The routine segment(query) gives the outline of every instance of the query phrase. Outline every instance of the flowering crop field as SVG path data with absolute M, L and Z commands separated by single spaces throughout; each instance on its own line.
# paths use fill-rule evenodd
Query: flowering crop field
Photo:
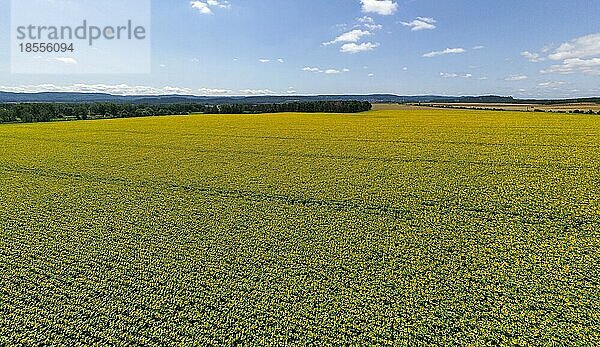
M 600 120 L 599 116 L 454 110 L 385 110 L 351 115 L 323 114 L 213 115 L 143 118 L 0 126 L 0 345 L 89 345 L 205 346 L 210 345 L 393 345 L 561 345 L 600 346 Z

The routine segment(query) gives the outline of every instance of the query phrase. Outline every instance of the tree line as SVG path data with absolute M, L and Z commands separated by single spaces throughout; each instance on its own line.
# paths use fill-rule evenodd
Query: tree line
M 318 101 L 314 102 L 296 102 L 276 104 L 234 104 L 208 105 L 193 103 L 180 103 L 151 105 L 145 104 L 110 103 L 20 103 L 0 104 L 0 123 L 18 123 L 45 122 L 59 120 L 81 120 L 103 118 L 119 118 L 142 117 L 166 115 L 187 115 L 196 113 L 213 114 L 248 114 L 291 112 L 320 113 L 357 113 L 371 110 L 372 106 L 369 102 L 351 101 Z

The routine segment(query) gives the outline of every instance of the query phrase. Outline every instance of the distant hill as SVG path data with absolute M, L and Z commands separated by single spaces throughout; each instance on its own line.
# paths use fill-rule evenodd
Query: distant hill
M 0 92 L 0 103 L 21 103 L 25 102 L 36 103 L 40 102 L 59 103 L 79 103 L 102 102 L 148 104 L 192 103 L 213 104 L 256 104 L 321 101 L 345 101 L 349 100 L 366 101 L 373 103 L 427 103 L 434 102 L 457 103 L 517 103 L 550 104 L 587 102 L 600 103 L 600 97 L 562 100 L 523 100 L 510 97 L 490 95 L 486 96 L 445 96 L 433 95 L 411 96 L 401 96 L 390 94 L 353 95 L 325 95 L 303 96 L 203 96 L 177 95 L 145 96 L 125 96 L 97 93 L 65 93 L 57 92 L 35 93 L 22 93 Z
M 327 95 L 305 96 L 201 96 L 179 95 L 141 96 L 126 96 L 96 93 L 63 93 L 57 92 L 35 93 L 20 93 L 0 92 L 0 102 L 8 103 L 19 102 L 50 102 L 69 103 L 102 102 L 155 104 L 162 103 L 194 103 L 217 104 L 259 104 L 274 103 L 324 101 L 343 101 L 350 100 L 389 103 L 406 102 L 425 102 L 439 100 L 444 97 L 437 97 L 433 96 L 427 97 L 404 97 L 393 95 L 384 94 L 366 95 Z

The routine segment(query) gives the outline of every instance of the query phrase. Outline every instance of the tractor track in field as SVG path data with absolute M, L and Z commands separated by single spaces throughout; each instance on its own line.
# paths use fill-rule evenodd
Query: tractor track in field
M 394 163 L 421 164 L 431 164 L 471 165 L 507 168 L 541 169 L 544 170 L 551 168 L 555 169 L 574 170 L 588 169 L 589 170 L 600 170 L 600 166 L 594 165 L 581 165 L 556 162 L 550 162 L 546 163 L 540 162 L 502 162 L 483 160 L 436 159 L 432 158 L 412 158 L 400 157 L 340 155 L 315 153 L 300 153 L 269 151 L 208 149 L 196 148 L 192 151 L 196 153 L 213 154 L 220 157 L 227 157 L 232 154 L 247 155 L 254 155 L 259 157 L 272 158 L 315 159 L 322 159 Z M 142 144 L 123 144 L 122 147 L 131 148 L 141 148 L 178 151 L 181 150 L 190 150 L 186 148 L 164 145 Z M 63 144 L 67 143 L 77 145 L 112 146 L 112 144 L 98 141 L 81 141 L 55 140 L 45 139 L 44 142 L 54 142 Z
M 468 213 L 480 216 L 484 219 L 516 218 L 527 224 L 540 224 L 546 221 L 559 222 L 564 222 L 566 226 L 582 227 L 584 225 L 600 225 L 600 218 L 583 215 L 561 215 L 553 212 L 531 210 L 523 211 L 498 210 L 471 206 L 467 206 L 446 201 L 423 201 L 415 208 L 404 208 L 383 204 L 371 204 L 358 201 L 346 200 L 324 199 L 276 194 L 272 194 L 247 190 L 209 187 L 194 184 L 172 183 L 155 180 L 140 180 L 112 177 L 105 177 L 93 174 L 70 172 L 33 167 L 6 165 L 0 164 L 0 171 L 63 180 L 71 180 L 92 182 L 161 191 L 165 191 L 197 193 L 213 197 L 238 199 L 256 203 L 265 202 L 273 202 L 293 206 L 328 208 L 335 211 L 352 211 L 372 215 L 378 215 L 407 220 L 418 218 L 418 212 L 432 211 L 442 214 L 449 214 Z
M 335 143 L 346 143 L 350 142 L 361 143 L 373 143 L 386 144 L 409 145 L 443 145 L 495 147 L 539 148 L 564 148 L 563 144 L 535 143 L 515 143 L 476 141 L 448 141 L 440 140 L 420 141 L 400 139 L 388 140 L 365 138 L 334 138 L 312 137 L 260 136 L 240 135 L 183 133 L 178 135 L 182 137 L 189 136 L 197 136 L 232 139 L 269 140 L 312 142 Z M 112 143 L 97 141 L 72 141 L 61 139 L 37 138 L 38 141 L 76 144 L 97 145 L 111 145 Z M 127 147 L 181 149 L 181 147 L 166 146 L 162 145 L 142 144 L 130 145 Z M 596 149 L 600 148 L 598 144 L 589 143 L 584 145 L 570 145 L 569 148 Z M 147 135 L 151 135 L 151 132 L 134 132 L 114 131 L 106 130 L 105 133 L 122 134 Z M 29 139 L 28 137 L 0 134 L 0 138 L 19 139 Z

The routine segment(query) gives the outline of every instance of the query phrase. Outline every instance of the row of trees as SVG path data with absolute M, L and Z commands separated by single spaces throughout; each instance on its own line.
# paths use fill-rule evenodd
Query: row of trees
M 79 103 L 75 104 L 57 103 L 34 103 L 0 104 L 0 123 L 19 122 L 46 122 L 54 120 L 81 120 L 99 118 L 119 118 L 140 117 L 164 115 L 185 115 L 195 113 L 218 114 L 261 113 L 296 112 L 345 113 L 353 113 L 367 111 L 372 107 L 369 102 L 349 101 L 319 101 L 315 102 L 298 102 L 278 104 L 259 104 L 255 105 L 243 104 L 208 105 L 191 103 L 187 104 L 161 104 L 157 105 L 135 104 L 105 103 Z
M 315 113 L 354 113 L 367 111 L 371 110 L 372 106 L 369 102 L 351 101 L 318 101 L 316 102 L 298 102 L 275 104 L 233 104 L 205 106 L 204 113 L 223 114 L 258 113 L 271 113 L 292 112 Z
M 420 105 L 429 106 L 437 108 L 459 109 L 464 110 L 477 110 L 500 111 L 515 111 L 507 108 L 485 107 L 463 106 L 456 106 L 452 104 L 447 104 L 443 105 L 439 104 L 418 104 Z M 526 112 L 552 113 L 558 113 L 579 114 L 600 115 L 600 111 L 588 110 L 578 110 L 556 109 L 541 109 L 535 108 L 531 109 L 528 107 Z

